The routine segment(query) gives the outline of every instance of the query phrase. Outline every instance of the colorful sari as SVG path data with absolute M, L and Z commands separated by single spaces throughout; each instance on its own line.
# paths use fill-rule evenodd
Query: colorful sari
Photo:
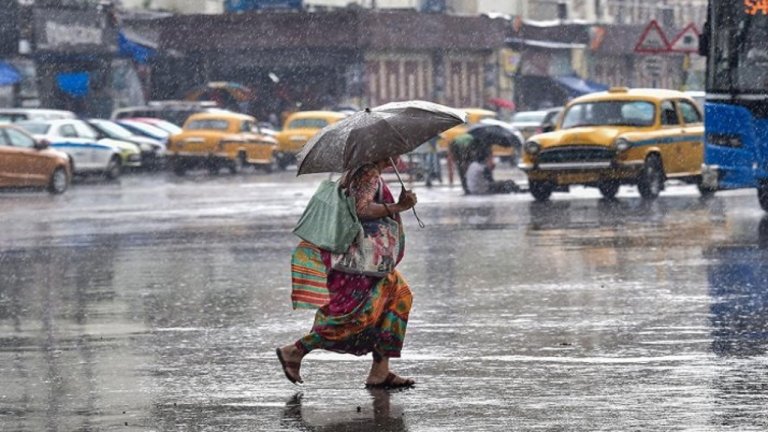
M 292 274 L 293 286 L 292 299 L 294 308 L 318 308 L 311 332 L 296 342 L 296 346 L 305 353 L 317 348 L 363 356 L 369 352 L 386 357 L 399 357 L 403 344 L 412 297 L 408 284 L 397 270 L 382 278 L 344 273 L 331 269 L 331 254 L 307 242 L 301 242 L 292 255 Z M 355 197 L 359 210 L 372 201 L 395 203 L 393 196 L 373 166 L 364 168 L 353 174 L 348 191 Z M 402 250 L 397 262 L 403 258 Z M 401 222 L 397 214 L 396 221 Z

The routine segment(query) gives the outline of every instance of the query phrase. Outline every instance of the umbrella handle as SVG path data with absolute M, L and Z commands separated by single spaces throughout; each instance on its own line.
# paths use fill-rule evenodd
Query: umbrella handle
M 406 188 L 394 161 L 391 157 L 389 159 L 392 166 L 401 185 L 402 189 L 406 190 Z M 424 228 L 426 226 L 425 225 L 419 217 L 415 209 L 415 207 L 411 208 L 420 228 Z

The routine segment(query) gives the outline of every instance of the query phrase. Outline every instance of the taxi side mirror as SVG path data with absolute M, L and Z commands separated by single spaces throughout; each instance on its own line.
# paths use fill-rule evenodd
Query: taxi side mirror
M 40 140 L 35 140 L 35 143 L 34 148 L 38 150 L 42 150 L 46 149 L 50 147 L 50 143 L 48 140 L 42 139 L 38 139 Z

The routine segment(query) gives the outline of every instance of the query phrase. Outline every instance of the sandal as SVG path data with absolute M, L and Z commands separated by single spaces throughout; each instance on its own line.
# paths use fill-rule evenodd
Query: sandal
M 385 380 L 380 383 L 370 384 L 366 384 L 364 388 L 371 389 L 377 388 L 384 389 L 409 388 L 414 386 L 416 383 L 413 379 L 407 378 L 403 379 L 403 377 L 401 382 L 395 382 L 399 377 L 390 371 L 385 379 Z
M 299 383 L 304 383 L 300 376 L 296 377 L 289 373 L 289 368 L 299 370 L 300 368 L 300 363 L 290 362 L 285 360 L 282 355 L 280 348 L 276 348 L 276 354 L 281 364 L 284 373 L 286 377 L 290 382 L 294 384 Z

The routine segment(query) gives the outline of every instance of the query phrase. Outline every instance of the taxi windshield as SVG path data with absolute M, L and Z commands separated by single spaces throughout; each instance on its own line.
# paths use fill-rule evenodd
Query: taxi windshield
M 225 120 L 213 119 L 202 119 L 190 121 L 186 128 L 186 129 L 191 130 L 217 130 L 224 131 L 229 128 L 229 122 Z
M 292 120 L 287 127 L 287 129 L 301 129 L 305 128 L 310 129 L 321 129 L 329 124 L 327 120 L 319 118 L 301 118 Z
M 561 128 L 565 129 L 586 126 L 628 126 L 643 127 L 653 125 L 655 117 L 655 108 L 652 102 L 632 100 L 634 101 L 603 101 L 579 103 L 570 106 L 566 111 L 563 117 Z

